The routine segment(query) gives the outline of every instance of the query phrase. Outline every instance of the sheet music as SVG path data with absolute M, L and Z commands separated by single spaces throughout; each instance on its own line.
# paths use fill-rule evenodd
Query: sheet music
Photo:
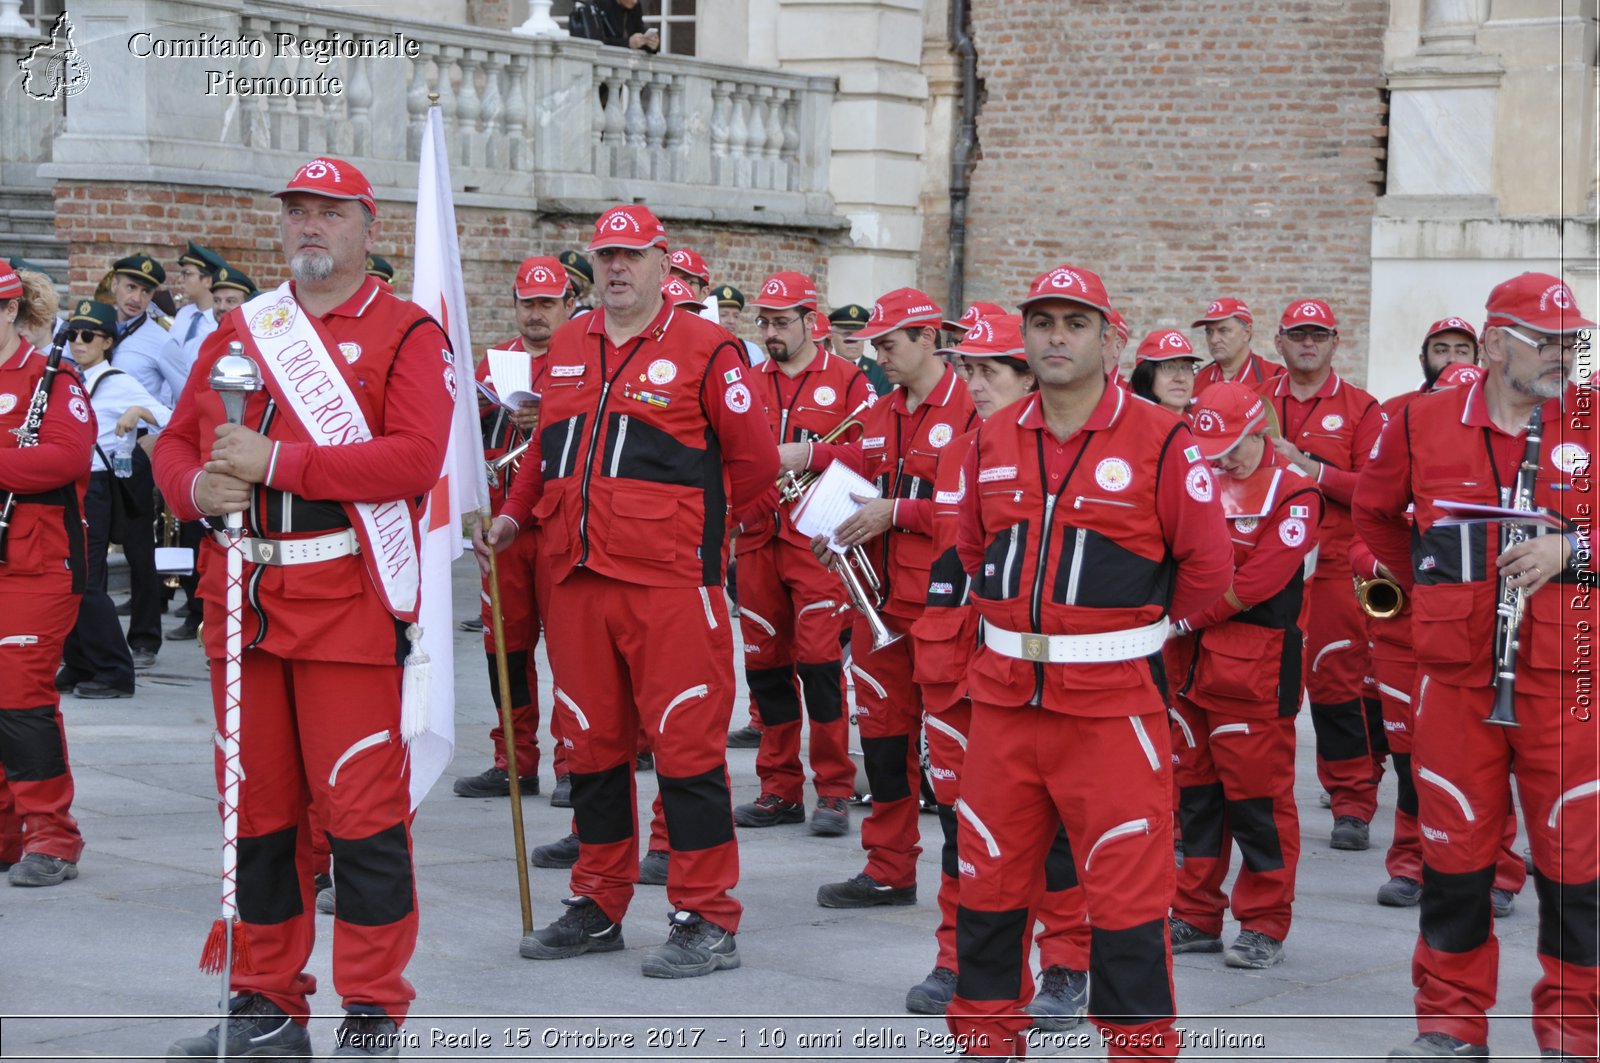
M 540 395 L 532 390 L 532 360 L 526 352 L 490 348 L 487 352 L 490 369 L 489 375 L 500 404 L 514 410 L 523 402 L 538 401 Z
M 1528 524 L 1560 529 L 1566 527 L 1561 519 L 1542 509 L 1529 512 L 1510 508 L 1459 501 L 1439 499 L 1435 501 L 1434 506 L 1452 515 L 1435 522 L 1435 526 L 1448 527 L 1466 524 L 1495 522 Z
M 851 495 L 876 498 L 881 496 L 877 486 L 856 473 L 836 458 L 821 475 L 791 514 L 797 531 L 809 537 L 824 535 L 830 536 L 830 548 L 842 556 L 848 549 L 831 539 L 834 530 L 861 509 L 863 504 L 852 499 Z

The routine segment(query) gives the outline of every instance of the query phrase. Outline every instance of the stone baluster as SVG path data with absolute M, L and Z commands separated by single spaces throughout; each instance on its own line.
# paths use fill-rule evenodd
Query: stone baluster
M 662 73 L 654 75 L 646 74 L 640 78 L 641 86 L 649 91 L 646 103 L 646 148 L 648 159 L 648 170 L 640 170 L 656 181 L 670 181 L 670 161 L 665 152 L 667 121 L 665 110 L 666 82 L 671 79 L 669 74 Z
M 507 146 L 505 134 L 505 118 L 501 87 L 502 74 L 507 65 L 508 57 L 502 53 L 490 52 L 484 68 L 485 84 L 482 96 L 482 116 L 480 122 L 483 135 L 484 147 L 482 165 L 491 169 L 504 169 Z
M 769 188 L 770 168 L 764 157 L 766 135 L 767 113 L 771 90 L 769 86 L 746 86 L 750 107 L 750 117 L 747 129 L 748 151 L 750 158 L 750 176 L 746 188 Z
M 617 69 L 611 68 L 606 73 L 607 102 L 604 111 L 603 136 L 606 176 L 627 176 L 630 172 L 625 167 L 627 148 L 625 141 L 624 92 L 624 80 Z
M 466 47 L 463 52 L 457 109 L 459 150 L 458 158 L 461 165 L 469 167 L 481 167 L 483 154 L 483 139 L 479 125 L 483 110 L 482 103 L 477 87 L 478 74 L 483 65 L 484 50 Z
M 248 148 L 264 148 L 270 146 L 262 100 L 258 97 L 238 97 L 236 114 L 238 143 Z M 269 39 L 270 26 L 267 20 L 254 16 L 246 16 L 241 19 L 241 37 Z M 257 67 L 252 59 L 246 58 L 238 60 L 238 71 L 241 76 L 252 77 L 264 74 L 265 66 Z
M 371 123 L 371 107 L 374 96 L 370 75 L 370 58 L 355 57 L 346 60 L 347 85 L 349 150 L 352 155 L 363 157 L 372 154 Z
M 732 185 L 731 130 L 733 108 L 731 102 L 732 82 L 720 80 L 715 83 L 713 90 L 713 107 L 710 125 L 712 152 L 712 180 L 715 185 Z
M 311 155 L 336 154 L 336 148 L 330 130 L 334 118 L 331 100 L 313 93 L 294 97 L 296 121 L 299 130 L 300 150 Z M 325 73 L 327 68 L 319 66 L 305 54 L 296 59 L 295 77 L 315 77 L 320 73 Z M 320 27 L 304 25 L 299 27 L 297 40 L 308 41 L 321 39 Z M 329 114 L 324 117 L 325 107 Z
M 411 61 L 411 77 L 406 99 L 407 119 L 407 158 L 412 161 L 420 159 L 421 146 L 430 104 L 427 69 L 437 50 L 424 44 L 418 57 Z
M 606 126 L 610 108 L 606 105 L 609 101 L 609 80 L 612 74 L 612 68 L 597 64 L 593 69 L 592 95 L 593 107 L 593 153 L 592 170 L 598 176 L 609 176 L 611 172 L 610 146 L 606 140 Z
M 780 165 L 784 178 L 783 183 L 776 187 L 790 191 L 798 191 L 800 187 L 798 153 L 800 140 L 799 125 L 800 106 L 794 90 L 784 90 L 784 102 L 782 112 L 782 144 L 780 150 Z
M 733 119 L 730 129 L 730 151 L 733 157 L 733 186 L 739 188 L 750 188 L 751 162 L 749 155 L 750 135 L 750 99 L 742 94 L 734 99 Z
M 1418 54 L 1467 54 L 1475 52 L 1477 31 L 1482 20 L 1481 0 L 1424 0 Z
M 527 168 L 529 131 L 528 124 L 528 81 L 527 58 L 521 54 L 509 57 L 507 90 L 504 121 L 507 151 L 502 157 L 507 167 L 515 172 L 521 172 Z
M 440 48 L 437 59 L 437 81 L 435 90 L 439 98 L 438 105 L 441 109 L 443 126 L 447 144 L 459 145 L 459 127 L 457 121 L 458 98 L 456 80 L 462 47 L 445 45 Z
M 292 100 L 289 96 L 272 95 L 267 97 L 268 131 L 270 146 L 275 150 L 299 152 L 301 147 L 291 111 Z M 268 78 L 279 78 L 290 75 L 286 59 L 274 48 L 269 48 L 270 59 L 265 70 Z M 272 22 L 272 32 L 294 33 L 295 27 L 290 23 Z
M 763 93 L 767 98 L 766 136 L 763 152 L 768 170 L 768 181 L 763 187 L 780 190 L 787 189 L 787 176 L 779 157 L 784 141 L 783 118 L 787 90 L 764 86 Z
M 649 165 L 645 152 L 645 134 L 647 125 L 644 110 L 643 89 L 648 80 L 648 75 L 637 69 L 630 71 L 625 85 L 626 101 L 625 123 L 626 151 L 625 175 L 632 178 L 648 177 Z
M 686 122 L 682 80 L 680 76 L 663 75 L 666 85 L 667 126 L 664 141 L 664 148 L 668 163 L 668 170 L 664 179 L 675 183 L 683 181 L 686 168 Z

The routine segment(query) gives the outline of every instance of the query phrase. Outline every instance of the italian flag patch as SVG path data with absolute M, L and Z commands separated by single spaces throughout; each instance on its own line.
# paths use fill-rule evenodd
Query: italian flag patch
M 1194 463 L 1200 461 L 1202 456 L 1200 449 L 1196 446 L 1189 446 L 1184 452 L 1184 456 L 1190 463 Z
M 1291 517 L 1304 519 L 1309 518 L 1309 507 L 1300 505 L 1291 505 L 1290 512 Z

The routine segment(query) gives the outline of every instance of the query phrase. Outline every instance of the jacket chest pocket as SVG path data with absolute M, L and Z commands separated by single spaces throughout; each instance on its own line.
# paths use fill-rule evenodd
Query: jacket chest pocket
M 680 555 L 677 540 L 677 519 L 679 504 L 677 498 L 645 488 L 630 487 L 625 502 L 620 495 L 613 495 L 613 509 L 606 539 L 607 551 L 613 555 L 656 560 L 677 560 Z
M 999 531 L 991 537 L 986 547 L 979 571 L 973 581 L 972 594 L 991 600 L 1004 600 L 1018 597 L 1021 592 L 1022 576 L 1028 549 L 1029 521 L 1023 520 Z

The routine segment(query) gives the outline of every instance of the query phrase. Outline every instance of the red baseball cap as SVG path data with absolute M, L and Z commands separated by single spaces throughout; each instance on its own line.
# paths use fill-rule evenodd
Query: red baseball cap
M 679 248 L 672 251 L 669 258 L 671 268 L 680 271 L 697 279 L 704 283 L 709 284 L 709 270 L 702 256 L 691 248 Z
M 1023 310 L 1032 303 L 1052 299 L 1060 299 L 1079 303 L 1098 310 L 1109 319 L 1112 312 L 1111 303 L 1101 278 L 1093 272 L 1070 265 L 1060 265 L 1038 276 L 1033 282 L 1026 297 L 1018 304 Z
M 1200 444 L 1203 456 L 1208 460 L 1220 458 L 1231 450 L 1246 436 L 1268 424 L 1265 402 L 1259 394 L 1243 384 L 1231 382 L 1223 382 L 1209 386 L 1198 396 L 1190 421 L 1192 430 Z
M 1130 326 L 1120 313 L 1113 308 L 1109 312 L 1107 316 L 1113 328 L 1119 336 L 1121 342 L 1125 345 L 1130 337 Z
M 1446 332 L 1454 331 L 1466 334 L 1476 343 L 1478 338 L 1473 326 L 1460 317 L 1451 316 L 1440 320 L 1430 325 L 1424 337 L 1424 344 L 1436 335 Z
M 0 299 L 11 299 L 21 297 L 25 291 L 19 275 L 4 260 L 0 260 Z
M 1324 301 L 1313 299 L 1305 299 L 1293 302 L 1286 308 L 1280 321 L 1279 331 L 1283 332 L 1298 327 L 1318 327 L 1335 333 L 1338 329 L 1337 320 L 1330 306 Z
M 800 309 L 816 312 L 817 308 L 817 295 L 814 282 L 804 274 L 792 270 L 773 274 L 764 281 L 758 294 L 748 305 L 754 307 L 775 310 Z
M 333 157 L 319 157 L 303 165 L 290 180 L 283 190 L 272 194 L 277 199 L 296 192 L 323 196 L 327 198 L 359 201 L 376 217 L 376 204 L 372 186 L 366 177 L 351 163 Z
M 826 316 L 816 312 L 813 316 L 813 325 L 810 338 L 816 343 L 820 343 L 830 337 L 832 333 L 832 324 Z
M 513 290 L 518 299 L 528 299 L 538 297 L 561 298 L 566 294 L 570 283 L 565 269 L 556 257 L 536 256 L 525 259 L 519 268 Z
M 594 236 L 585 250 L 594 251 L 609 248 L 641 249 L 658 246 L 666 251 L 668 245 L 665 231 L 661 223 L 648 208 L 641 205 L 623 205 L 608 209 L 596 220 Z
M 1025 358 L 1025 354 L 1021 331 L 1022 320 L 1020 315 L 1000 313 L 982 317 L 971 326 L 960 341 L 953 346 L 940 349 L 939 353 L 949 353 L 969 357 L 1004 357 Z
M 1188 339 L 1179 331 L 1172 329 L 1163 329 L 1150 332 L 1137 347 L 1135 365 L 1146 361 L 1159 362 L 1185 358 L 1196 359 L 1200 357 L 1194 350 Z
M 1210 303 L 1204 314 L 1195 320 L 1190 327 L 1200 327 L 1205 324 L 1221 321 L 1230 318 L 1236 318 L 1248 324 L 1253 324 L 1253 318 L 1249 307 L 1241 300 L 1229 297 L 1217 299 Z
M 669 276 L 662 286 L 662 294 L 665 301 L 673 307 L 691 305 L 697 309 L 703 306 L 702 302 L 692 289 L 681 279 L 675 276 Z
M 857 332 L 856 338 L 865 341 L 905 328 L 922 327 L 941 327 L 942 311 L 932 297 L 915 288 L 900 288 L 884 294 L 875 302 L 866 325 Z
M 1486 303 L 1487 316 L 1486 327 L 1523 326 L 1544 333 L 1559 335 L 1595 327 L 1595 323 L 1583 317 L 1571 289 L 1559 278 L 1549 274 L 1526 272 L 1495 287 L 1491 292 Z
M 1437 378 L 1431 390 L 1436 391 L 1459 386 L 1468 386 L 1483 378 L 1484 370 L 1477 366 L 1466 362 L 1456 362 L 1448 364 Z
M 975 302 L 956 320 L 945 320 L 941 322 L 942 328 L 965 335 L 980 319 L 1007 313 L 1003 307 L 989 302 Z

